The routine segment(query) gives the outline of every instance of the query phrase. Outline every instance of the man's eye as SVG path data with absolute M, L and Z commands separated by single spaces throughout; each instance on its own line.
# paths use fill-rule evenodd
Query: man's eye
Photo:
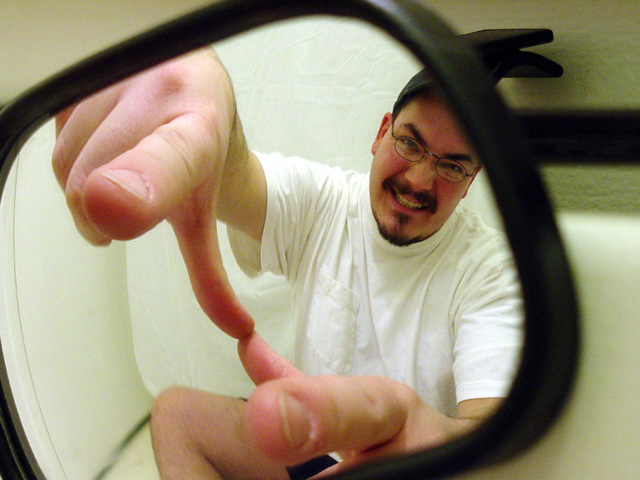
M 402 145 L 403 143 L 403 148 L 415 154 L 421 154 L 421 149 L 420 147 L 415 141 L 408 137 L 401 137 Z
M 441 159 L 440 163 L 442 168 L 444 168 L 452 173 L 456 174 L 457 175 L 466 174 L 466 170 L 459 164 L 458 163 L 453 161 L 449 161 L 445 159 Z

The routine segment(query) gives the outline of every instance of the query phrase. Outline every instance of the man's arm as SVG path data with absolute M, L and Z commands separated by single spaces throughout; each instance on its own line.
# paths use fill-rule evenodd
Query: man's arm
M 167 219 L 174 229 L 197 297 L 204 311 L 226 332 L 237 338 L 247 336 L 253 329 L 253 321 L 234 296 L 223 269 L 216 231 L 216 216 L 222 218 L 257 239 L 262 231 L 266 206 L 266 188 L 260 164 L 248 150 L 236 112 L 235 99 L 229 78 L 212 49 L 204 49 L 153 68 L 97 94 L 60 114 L 56 120 L 59 134 L 53 156 L 53 166 L 57 179 L 64 189 L 71 212 L 80 232 L 93 244 L 106 244 L 111 241 L 135 238 Z
M 261 241 L 266 216 L 267 190 L 264 171 L 259 160 L 253 152 L 246 149 L 243 153 L 230 155 L 233 161 L 226 161 L 223 176 L 224 180 L 221 186 L 218 202 L 218 219 L 230 225 L 257 240 Z M 247 166 L 242 169 L 234 168 L 234 162 L 244 162 Z M 238 129 L 241 129 L 238 120 Z

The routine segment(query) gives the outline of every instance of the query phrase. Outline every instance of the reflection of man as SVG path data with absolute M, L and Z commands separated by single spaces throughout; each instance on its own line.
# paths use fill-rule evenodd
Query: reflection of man
M 256 155 L 248 150 L 235 111 L 233 96 L 225 71 L 209 50 L 172 62 L 104 92 L 58 117 L 60 134 L 53 162 L 79 228 L 94 244 L 135 237 L 167 217 L 175 230 L 197 296 L 204 310 L 222 329 L 240 340 L 239 351 L 247 372 L 259 386 L 248 402 L 177 387 L 159 396 L 154 407 L 152 429 L 157 461 L 164 478 L 306 478 L 284 468 L 336 450 L 346 459 L 338 468 L 379 456 L 437 445 L 470 428 L 491 413 L 508 390 L 519 342 L 520 304 L 515 273 L 501 237 L 459 204 L 481 166 L 450 112 L 423 75 L 416 76 L 402 92 L 392 114 L 385 115 L 371 150 L 374 156 L 370 175 L 360 175 L 277 155 Z M 283 360 L 253 332 L 253 322 L 235 302 L 221 269 L 215 230 L 215 216 L 229 224 L 233 249 L 242 267 L 251 273 L 269 270 L 285 275 L 292 285 L 297 326 L 295 364 L 310 378 Z

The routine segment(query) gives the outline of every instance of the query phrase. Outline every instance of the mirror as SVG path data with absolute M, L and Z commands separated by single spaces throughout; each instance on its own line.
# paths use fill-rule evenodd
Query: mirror
M 137 240 L 98 250 L 86 244 L 75 231 L 48 164 L 53 138 L 53 126 L 50 122 L 42 126 L 21 150 L 7 181 L 2 198 L 3 220 L 15 234 L 3 240 L 3 282 L 15 296 L 6 295 L 4 315 L 20 322 L 3 322 L 2 348 L 13 397 L 27 399 L 27 404 L 17 405 L 24 432 L 45 478 L 146 478 L 154 473 L 145 422 L 154 394 L 176 382 L 235 396 L 246 396 L 252 387 L 236 359 L 235 342 L 217 333 L 195 302 L 171 231 L 164 225 Z M 322 17 L 275 24 L 215 45 L 234 81 L 240 114 L 251 149 L 278 151 L 366 172 L 371 159 L 370 147 L 383 114 L 390 109 L 398 91 L 421 65 L 388 36 L 363 23 Z M 287 286 L 270 274 L 249 282 L 231 261 L 225 263 L 236 289 L 252 313 L 265 325 L 261 331 L 270 344 L 287 356 L 292 356 L 293 329 L 285 314 Z M 496 227 L 503 229 L 486 180 L 480 177 L 464 201 L 471 208 L 482 208 Z M 246 65 L 246 50 L 262 60 L 256 65 Z M 284 97 L 289 110 L 274 117 L 271 112 L 282 107 Z M 316 56 L 315 45 L 323 45 L 327 56 Z M 334 129 L 340 121 L 354 129 Z M 331 142 L 315 132 L 330 132 Z M 266 297 L 278 299 L 264 308 Z M 303 59 L 309 68 L 298 68 Z M 223 243 L 223 248 L 230 257 L 230 248 Z M 210 368 L 214 357 L 216 368 Z

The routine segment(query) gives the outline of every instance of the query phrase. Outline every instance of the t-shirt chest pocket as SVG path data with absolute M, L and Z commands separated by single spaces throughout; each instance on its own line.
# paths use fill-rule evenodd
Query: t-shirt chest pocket
M 312 297 L 309 315 L 309 325 L 307 330 L 309 343 L 321 362 L 329 369 L 328 373 L 350 375 L 355 344 L 356 324 L 356 319 L 359 307 L 359 297 L 352 290 L 338 282 L 329 275 L 327 267 L 323 265 L 319 273 L 317 294 Z

